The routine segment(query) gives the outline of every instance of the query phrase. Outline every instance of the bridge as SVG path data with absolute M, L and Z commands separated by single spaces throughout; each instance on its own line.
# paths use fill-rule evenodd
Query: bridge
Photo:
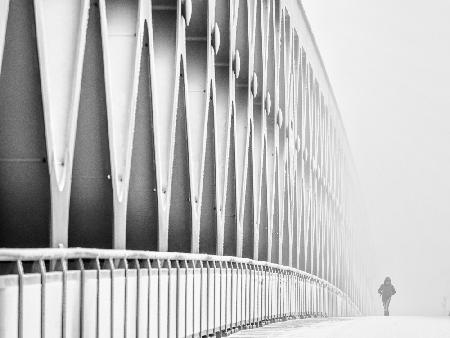
M 252 330 L 243 330 L 231 336 L 234 337 L 276 337 L 285 338 L 289 337 L 302 338 L 352 338 L 363 337 L 367 338 L 392 337 L 418 338 L 425 337 L 445 337 L 449 335 L 450 331 L 450 323 L 446 317 L 397 316 L 393 317 L 382 317 L 372 316 L 368 317 L 360 316 L 358 317 L 335 318 L 329 319 L 308 319 L 296 320 L 271 324 L 264 327 Z
M 222 335 L 283 320 L 299 318 L 357 316 L 374 312 L 373 283 L 368 277 L 370 244 L 361 193 L 340 113 L 322 61 L 300 1 L 294 0 L 1 0 L 0 5 L 0 259 L 0 337 L 168 337 Z

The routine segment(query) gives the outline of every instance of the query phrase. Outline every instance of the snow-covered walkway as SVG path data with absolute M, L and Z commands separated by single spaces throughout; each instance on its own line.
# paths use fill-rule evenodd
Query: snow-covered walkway
M 253 330 L 245 330 L 232 335 L 232 337 L 258 337 L 256 338 L 271 337 L 281 338 L 285 337 L 308 338 L 450 338 L 450 317 L 412 317 L 393 316 L 389 317 L 368 317 L 348 318 L 296 320 L 277 323 Z

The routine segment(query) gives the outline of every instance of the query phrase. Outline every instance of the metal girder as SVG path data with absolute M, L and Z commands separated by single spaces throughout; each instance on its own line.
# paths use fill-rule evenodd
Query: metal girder
M 42 90 L 49 170 L 50 174 L 51 204 L 51 246 L 55 247 L 61 244 L 67 246 L 69 215 L 69 206 L 71 187 L 73 159 L 80 93 L 82 67 L 83 63 L 89 1 L 70 0 L 62 2 L 55 0 L 35 0 L 36 32 L 41 74 Z
M 0 75 L 1 73 L 2 66 L 3 52 L 5 40 L 5 37 L 9 7 L 9 0 L 5 0 L 0 3 Z
M 71 245 L 71 231 L 86 231 L 77 244 L 94 234 L 111 237 L 110 246 L 95 239 L 88 246 L 108 246 L 115 249 L 142 248 L 166 251 L 203 252 L 264 260 L 298 268 L 327 280 L 355 297 L 362 286 L 346 278 L 358 279 L 362 263 L 352 260 L 356 248 L 354 230 L 361 226 L 357 185 L 349 147 L 335 98 L 301 4 L 295 0 L 129 0 L 34 0 L 34 13 L 36 37 L 40 83 L 44 120 L 50 196 L 50 247 Z M 12 165 L 11 171 L 38 181 L 43 177 L 18 165 L 31 159 L 20 157 L 12 143 L 0 148 L 0 165 Z M 0 2 L 0 70 L 5 49 L 21 41 L 8 39 L 8 11 L 10 0 Z M 6 98 L 0 116 L 5 126 L 16 132 L 18 141 L 26 136 L 37 142 L 30 126 L 24 124 L 21 130 L 10 118 L 11 104 Z M 111 229 L 99 228 L 95 208 L 103 204 L 111 217 Z M 127 229 L 151 229 L 138 244 L 127 240 Z M 145 115 L 152 122 L 144 128 L 149 146 L 135 133 L 141 126 L 136 117 Z M 86 159 L 78 163 L 77 181 L 73 183 L 74 163 L 81 158 L 76 151 L 77 146 L 85 146 Z M 89 188 L 92 179 L 92 189 L 102 189 L 102 194 L 88 193 L 73 202 L 72 187 L 79 193 Z M 70 210 L 77 203 L 76 213 L 90 212 L 87 223 L 80 225 Z M 2 245 L 21 239 L 10 227 L 3 235 Z M 82 109 L 95 124 L 92 130 L 78 120 Z M 16 15 L 26 0 L 11 0 Z M 40 112 L 37 100 L 33 106 L 26 99 L 24 109 Z M 135 158 L 137 145 L 149 153 L 147 157 Z M 3 61 L 3 68 L 14 67 L 9 57 Z M 1 223 L 16 222 L 12 216 L 5 216 Z M 15 189 L 7 185 L 2 194 L 10 194 Z M 147 216 L 150 204 L 156 216 Z M 9 74 L 0 81 L 13 81 Z M 103 147 L 102 138 L 106 138 L 107 147 Z M 33 54 L 33 45 L 26 52 Z M 105 110 L 105 120 L 99 115 Z

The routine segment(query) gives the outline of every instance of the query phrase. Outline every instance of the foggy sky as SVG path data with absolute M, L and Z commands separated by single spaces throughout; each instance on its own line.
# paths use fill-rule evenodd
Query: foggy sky
M 380 284 L 387 274 L 391 277 L 398 293 L 391 302 L 391 314 L 415 314 L 438 315 L 443 313 L 442 302 L 444 295 L 450 296 L 450 27 L 450 0 L 443 0 L 302 0 L 337 98 L 349 138 L 368 210 L 375 248 L 373 276 Z M 380 301 L 379 314 L 383 310 Z

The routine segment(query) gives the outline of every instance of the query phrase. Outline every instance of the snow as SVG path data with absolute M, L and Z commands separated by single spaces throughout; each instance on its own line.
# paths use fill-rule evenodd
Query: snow
M 272 337 L 282 338 L 286 337 L 307 338 L 450 338 L 450 317 L 404 317 L 400 316 L 382 317 L 371 317 L 341 318 L 295 320 L 271 324 L 261 328 L 241 331 L 231 336 L 234 337 L 259 337 L 257 338 Z

